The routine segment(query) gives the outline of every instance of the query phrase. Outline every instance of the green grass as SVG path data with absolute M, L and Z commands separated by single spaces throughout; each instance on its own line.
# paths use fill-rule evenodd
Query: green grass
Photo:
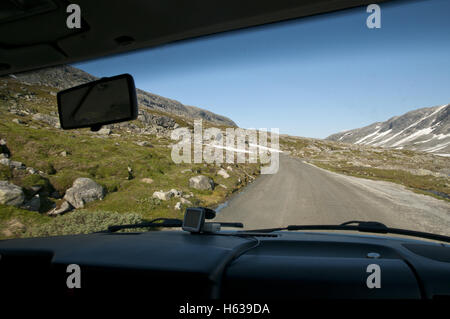
M 402 170 L 392 170 L 350 166 L 336 166 L 331 164 L 318 162 L 317 161 L 312 163 L 319 167 L 335 172 L 353 176 L 375 180 L 381 180 L 395 183 L 403 185 L 411 189 L 416 192 L 434 197 L 442 200 L 450 201 L 448 198 L 434 194 L 428 191 L 433 191 L 445 194 L 450 194 L 450 189 L 448 183 L 448 179 L 430 175 L 420 176 L 412 174 Z
M 37 227 L 51 221 L 51 218 L 37 212 L 32 212 L 25 210 L 19 209 L 15 207 L 3 205 L 0 204 L 0 239 L 5 239 L 12 236 L 6 236 L 4 232 L 8 229 L 8 222 L 13 221 L 18 221 L 23 224 L 25 228 L 21 232 L 15 233 L 13 237 L 20 237 L 25 236 L 26 230 L 32 227 Z
M 25 237 L 39 237 L 54 236 L 74 234 L 84 234 L 106 230 L 108 226 L 128 224 L 135 224 L 143 222 L 143 220 L 139 214 L 132 214 L 128 213 L 124 214 L 113 212 L 80 210 L 72 213 L 56 217 L 45 223 L 35 224 L 28 229 L 24 234 Z M 129 229 L 125 231 L 138 231 L 141 229 Z

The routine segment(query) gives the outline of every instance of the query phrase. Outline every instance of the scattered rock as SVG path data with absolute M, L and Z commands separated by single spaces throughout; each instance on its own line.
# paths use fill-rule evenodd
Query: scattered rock
M 2 155 L 2 158 L 8 158 L 10 156 L 10 152 L 7 146 L 6 145 L 6 141 L 4 139 L 0 139 L 0 155 Z
M 182 196 L 182 191 L 179 191 L 175 189 L 172 189 L 168 191 L 172 193 L 174 197 L 179 198 Z
M 181 202 L 177 202 L 174 208 L 176 209 L 174 210 L 181 210 Z
M 47 214 L 51 216 L 61 215 L 72 210 L 73 210 L 73 206 L 69 203 L 66 201 L 64 201 L 59 208 L 55 208 L 49 212 Z
M 133 173 L 133 169 L 132 168 L 128 166 L 127 169 L 128 173 L 127 180 L 132 180 L 134 177 Z
M 107 128 L 101 128 L 97 133 L 97 134 L 102 135 L 110 135 L 111 133 L 111 129 Z
M 153 179 L 149 178 L 142 178 L 141 181 L 142 182 L 149 184 L 151 184 L 155 181 Z
M 22 162 L 16 161 L 10 161 L 10 166 L 11 168 L 20 169 L 25 169 L 26 167 Z
M 190 187 L 201 190 L 213 190 L 214 188 L 214 181 L 210 178 L 203 175 L 197 175 L 199 176 L 191 177 L 189 180 L 189 187 Z
M 27 167 L 27 169 L 26 169 L 29 174 L 37 174 L 37 170 L 35 170 L 35 169 L 31 167 Z
M 6 158 L 1 158 L 0 160 L 0 164 L 3 165 L 10 167 L 11 161 L 10 159 Z
M 229 188 L 225 185 L 221 184 L 219 184 L 219 186 L 225 189 L 227 189 Z
M 11 121 L 17 124 L 24 124 L 26 123 L 22 121 L 16 118 Z
M 135 145 L 146 147 L 151 147 L 152 149 L 153 145 L 147 141 L 139 141 L 134 143 L 137 144 Z
M 184 198 L 181 198 L 180 200 L 181 204 L 186 205 L 192 205 L 192 202 Z
M 192 192 L 189 194 L 183 194 L 182 197 L 186 199 L 189 198 L 193 197 L 193 193 Z
M 182 172 L 180 173 L 185 173 L 192 172 L 192 170 L 190 169 L 185 169 L 180 171 Z
M 105 195 L 105 191 L 103 187 L 91 179 L 89 178 L 77 178 L 74 182 L 72 187 L 67 190 L 64 199 L 71 204 L 74 208 L 83 208 L 85 204 L 98 200 L 102 200 Z
M 227 168 L 226 169 L 230 171 L 233 171 L 233 168 L 231 166 L 227 166 Z
M 14 206 L 20 206 L 24 201 L 25 197 L 22 188 L 16 185 L 9 183 L 6 181 L 0 181 L 0 204 L 2 204 Z
M 161 200 L 166 201 L 172 198 L 174 195 L 171 191 L 165 192 L 161 191 L 155 191 L 152 196 L 154 198 L 160 199 Z
M 65 157 L 69 154 L 68 153 L 67 151 L 62 151 L 60 154 L 60 156 Z
M 226 179 L 230 177 L 230 175 L 225 171 L 227 170 L 221 169 L 216 173 Z

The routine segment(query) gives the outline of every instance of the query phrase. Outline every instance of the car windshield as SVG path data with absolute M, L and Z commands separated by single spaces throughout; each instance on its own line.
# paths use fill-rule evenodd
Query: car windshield
M 216 209 L 215 221 L 243 223 L 246 229 L 302 225 L 339 224 L 354 220 L 381 222 L 390 227 L 450 235 L 450 34 L 450 1 L 434 0 L 374 5 L 218 34 L 89 61 L 3 76 L 0 81 L 0 239 L 88 233 L 105 230 L 111 225 L 134 224 L 162 217 L 182 219 L 186 207 L 201 206 Z M 84 129 L 64 130 L 60 127 L 56 96 L 59 91 L 102 78 L 125 73 L 132 75 L 137 89 L 138 118 L 132 121 L 105 125 L 98 131 Z

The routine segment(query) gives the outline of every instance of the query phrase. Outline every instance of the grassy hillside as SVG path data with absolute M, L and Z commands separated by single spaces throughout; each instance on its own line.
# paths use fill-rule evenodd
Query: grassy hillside
M 55 220 L 65 220 L 68 228 L 71 223 L 69 216 L 50 217 L 45 214 L 53 207 L 60 205 L 62 199 L 55 199 L 48 195 L 56 191 L 62 196 L 77 177 L 89 177 L 107 189 L 107 195 L 103 200 L 89 203 L 82 212 L 93 215 L 98 214 L 104 220 L 111 219 L 111 224 L 118 221 L 116 213 L 125 214 L 124 222 L 131 220 L 147 220 L 157 217 L 182 217 L 184 210 L 175 210 L 176 198 L 165 201 L 151 198 L 154 191 L 176 189 L 194 196 L 188 199 L 195 205 L 214 207 L 249 181 L 248 175 L 255 176 L 259 173 L 259 166 L 242 164 L 234 165 L 228 170 L 230 177 L 226 179 L 218 175 L 219 166 L 202 164 L 175 164 L 170 157 L 172 141 L 167 137 L 153 134 L 144 135 L 135 133 L 126 127 L 113 129 L 111 135 L 100 135 L 84 129 L 64 131 L 40 121 L 33 120 L 33 114 L 37 112 L 55 117 L 56 107 L 56 98 L 51 87 L 25 85 L 11 78 L 2 78 L 0 82 L 0 138 L 7 140 L 7 146 L 11 154 L 10 160 L 23 162 L 26 166 L 43 172 L 39 174 L 30 174 L 27 170 L 10 168 L 0 164 L 0 180 L 6 180 L 24 188 L 26 195 L 31 193 L 31 187 L 38 185 L 42 187 L 41 208 L 39 212 L 33 212 L 5 205 L 0 205 L 0 238 L 42 234 L 40 230 L 58 224 Z M 202 191 L 190 188 L 188 184 L 189 178 L 200 174 L 211 177 L 217 185 L 213 191 Z M 178 125 L 192 127 L 191 123 L 180 117 L 173 117 Z M 130 123 L 138 127 L 143 125 L 137 120 Z M 154 181 L 150 184 L 142 181 L 143 177 Z M 77 232 L 84 232 L 83 225 L 79 225 Z M 129 179 L 128 167 L 132 169 L 132 179 Z M 137 142 L 146 142 L 145 146 L 138 146 Z M 81 214 L 78 212 L 70 212 L 66 215 Z M 52 233 L 67 233 L 67 231 L 56 231 Z M 102 227 L 107 225 L 99 221 Z

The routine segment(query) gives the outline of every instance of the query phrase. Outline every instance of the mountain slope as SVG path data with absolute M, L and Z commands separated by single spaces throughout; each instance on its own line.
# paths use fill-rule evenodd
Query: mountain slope
M 405 149 L 428 152 L 444 156 L 450 156 L 450 104 L 440 106 L 424 108 L 411 111 L 400 116 L 396 116 L 384 122 L 377 122 L 365 127 L 346 131 L 331 135 L 325 139 L 329 140 L 350 143 L 384 147 L 388 148 Z
M 200 118 L 216 124 L 227 126 L 237 126 L 231 119 L 197 107 L 184 105 L 178 101 L 163 97 L 138 89 L 137 90 L 138 103 L 140 107 L 145 107 L 167 113 L 185 117 L 189 119 L 193 119 Z M 12 76 L 20 81 L 28 84 L 48 86 L 60 89 L 65 89 L 91 81 L 99 79 L 86 72 L 71 66 L 66 65 L 64 66 L 53 67 L 35 71 L 22 73 Z
M 103 230 L 114 224 L 130 224 L 159 217 L 182 218 L 184 208 L 189 205 L 215 207 L 236 191 L 254 180 L 259 173 L 259 165 L 242 163 L 228 166 L 202 163 L 175 163 L 172 159 L 172 148 L 171 131 L 178 126 L 194 129 L 192 123 L 179 116 L 141 106 L 137 120 L 104 126 L 104 130 L 92 133 L 89 129 L 61 130 L 57 113 L 56 92 L 60 89 L 45 85 L 31 84 L 12 77 L 0 77 L 0 239 L 25 236 L 43 236 L 93 232 Z M 101 186 L 105 194 L 102 199 L 86 203 L 85 208 L 71 207 L 64 197 L 78 178 L 88 178 Z M 73 85 L 93 79 L 82 71 L 71 77 L 65 77 L 61 70 L 54 77 L 30 76 L 27 81 L 36 82 L 45 80 L 58 86 L 58 75 L 64 79 L 70 78 Z M 190 178 L 203 174 L 214 182 L 214 189 L 200 190 L 191 185 Z M 165 193 L 169 192 L 174 196 L 153 197 L 154 192 Z M 226 169 L 226 175 L 219 171 Z

